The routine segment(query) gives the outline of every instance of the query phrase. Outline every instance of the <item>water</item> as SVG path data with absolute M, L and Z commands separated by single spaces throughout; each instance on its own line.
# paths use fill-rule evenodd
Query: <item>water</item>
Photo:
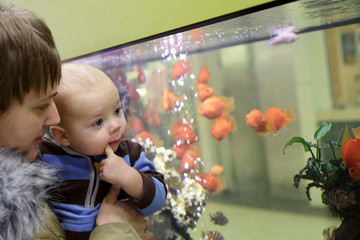
M 136 117 L 153 138 L 157 154 L 155 161 L 159 161 L 158 169 L 164 172 L 169 189 L 169 203 L 160 214 L 153 217 L 151 230 L 155 232 L 158 239 L 203 239 L 201 232 L 217 231 L 226 239 L 323 239 L 322 230 L 331 226 L 340 227 L 341 218 L 332 216 L 328 207 L 322 201 L 320 188 L 310 189 L 311 202 L 306 196 L 305 189 L 309 181 L 302 179 L 299 188 L 294 187 L 294 177 L 306 164 L 310 155 L 299 143 L 295 143 L 283 152 L 285 144 L 296 135 L 314 143 L 314 133 L 321 122 L 332 122 L 332 129 L 319 143 L 336 142 L 343 126 L 360 127 L 360 1 L 296 1 L 251 13 L 243 12 L 237 18 L 220 18 L 187 31 L 176 31 L 172 34 L 137 43 L 116 47 L 70 60 L 87 63 L 104 70 L 118 85 L 123 78 L 120 69 L 126 74 L 127 84 L 135 86 L 140 98 L 135 100 L 136 94 L 131 94 L 129 122 Z M 212 88 L 215 96 L 231 98 L 235 108 L 225 115 L 236 121 L 236 129 L 219 141 L 212 136 L 211 131 L 214 121 L 200 115 L 198 110 L 202 103 L 198 98 L 196 82 L 200 71 L 205 65 L 212 76 L 206 86 Z M 258 133 L 247 124 L 246 117 L 254 108 L 264 113 L 270 108 L 277 108 L 291 111 L 293 116 L 284 126 L 274 130 L 274 119 L 267 120 L 268 129 Z M 192 170 L 181 170 L 181 161 L 167 150 L 179 142 L 191 147 L 196 163 Z M 215 177 L 219 183 L 218 189 L 207 186 L 207 191 L 193 181 L 201 173 L 208 174 L 214 165 L 224 166 L 224 172 Z M 276 29 L 293 27 L 298 39 L 293 42 L 270 46 L 271 39 L 277 35 Z M 170 78 L 174 65 L 180 61 L 185 61 L 187 65 L 186 73 L 174 80 Z M 223 226 L 211 223 L 209 215 L 218 211 L 223 212 L 230 222 Z M 177 101 L 171 110 L 164 110 L 164 92 L 167 87 Z M 129 124 L 128 138 L 135 138 L 139 132 Z M 323 161 L 334 157 L 328 147 L 322 154 Z M 138 79 L 139 65 L 147 80 L 142 84 Z M 175 135 L 172 127 L 176 121 L 184 124 Z M 154 108 L 159 113 L 160 122 L 155 119 Z M 148 105 L 150 110 L 149 118 L 144 117 Z M 168 220 L 159 223 L 160 219 Z

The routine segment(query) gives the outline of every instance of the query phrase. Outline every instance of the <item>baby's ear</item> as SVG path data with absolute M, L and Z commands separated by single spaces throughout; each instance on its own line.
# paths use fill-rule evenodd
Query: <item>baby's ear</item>
M 51 126 L 50 128 L 50 132 L 54 139 L 62 145 L 65 146 L 69 146 L 70 144 L 70 143 L 67 137 L 65 129 L 60 126 Z

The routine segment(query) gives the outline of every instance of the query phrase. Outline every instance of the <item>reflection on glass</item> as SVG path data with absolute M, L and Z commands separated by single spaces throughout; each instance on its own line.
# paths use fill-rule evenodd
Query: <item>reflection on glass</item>
M 128 116 L 128 137 L 143 143 L 150 159 L 155 162 L 159 171 L 164 173 L 168 187 L 168 204 L 160 213 L 153 216 L 151 230 L 161 239 L 332 239 L 336 228 L 342 227 L 342 218 L 333 215 L 328 203 L 322 198 L 324 190 L 321 186 L 310 187 L 311 202 L 305 192 L 311 179 L 301 179 L 298 188 L 294 187 L 294 176 L 309 163 L 309 158 L 327 161 L 335 157 L 341 159 L 341 152 L 336 144 L 345 126 L 351 128 L 360 127 L 360 1 L 317 1 L 303 0 L 281 5 L 248 14 L 230 18 L 189 30 L 130 45 L 116 47 L 69 60 L 91 64 L 109 75 L 124 96 L 123 100 Z M 284 146 L 295 136 L 323 147 L 321 156 L 312 155 L 296 142 L 283 153 Z M 322 122 L 331 123 L 332 127 L 320 140 L 314 139 L 314 134 Z

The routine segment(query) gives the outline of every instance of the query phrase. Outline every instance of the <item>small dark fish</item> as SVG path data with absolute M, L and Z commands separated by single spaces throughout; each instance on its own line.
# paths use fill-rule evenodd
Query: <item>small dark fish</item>
M 336 227 L 332 226 L 332 227 L 327 228 L 323 230 L 322 235 L 323 235 L 325 240 L 334 240 L 335 238 L 335 233 Z
M 219 232 L 215 231 L 208 231 L 205 233 L 206 232 L 202 232 L 202 238 L 209 240 L 224 240 L 224 238 Z
M 208 214 L 210 215 L 210 219 L 214 224 L 221 225 L 226 225 L 228 223 L 228 219 L 223 213 L 219 211 L 212 215 L 213 214 Z

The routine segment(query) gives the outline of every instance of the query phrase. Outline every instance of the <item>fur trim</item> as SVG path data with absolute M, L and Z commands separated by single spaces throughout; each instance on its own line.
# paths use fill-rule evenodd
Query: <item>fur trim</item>
M 50 168 L 40 161 L 36 161 L 30 162 L 26 161 L 23 155 L 13 150 L 8 150 L 0 149 L 0 237 L 1 240 L 18 239 L 32 239 L 35 232 L 39 230 L 42 223 L 43 214 L 45 214 L 43 206 L 48 197 L 47 193 L 54 185 L 56 170 Z

